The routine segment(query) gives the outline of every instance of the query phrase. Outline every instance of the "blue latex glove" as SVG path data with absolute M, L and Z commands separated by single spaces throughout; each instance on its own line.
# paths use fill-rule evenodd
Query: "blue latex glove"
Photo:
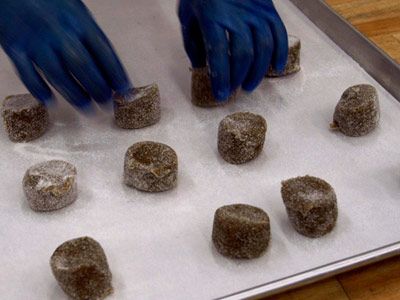
M 194 68 L 209 66 L 214 96 L 220 101 L 226 100 L 230 94 L 240 86 L 245 90 L 252 91 L 257 87 L 267 72 L 270 65 L 279 72 L 283 71 L 286 64 L 288 53 L 288 39 L 286 30 L 271 0 L 180 0 L 178 15 L 181 23 L 185 48 Z
M 82 109 L 89 108 L 92 98 L 100 104 L 110 100 L 113 90 L 123 93 L 129 89 L 130 81 L 123 68 L 108 39 L 98 26 L 85 6 L 80 0 L 0 0 L 0 44 L 13 62 L 23 82 L 32 94 L 41 101 L 47 103 L 53 99 L 51 91 L 39 73 L 43 75 L 67 100 L 75 106 Z

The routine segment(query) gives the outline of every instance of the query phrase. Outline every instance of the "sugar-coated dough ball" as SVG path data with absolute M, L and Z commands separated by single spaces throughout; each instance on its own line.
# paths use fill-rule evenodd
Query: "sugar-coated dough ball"
M 2 110 L 3 123 L 10 140 L 14 142 L 28 142 L 36 139 L 40 137 L 45 133 L 49 126 L 49 115 L 45 106 L 39 102 L 30 94 L 21 94 L 6 97 L 3 103 Z
M 331 128 L 340 130 L 344 134 L 351 137 L 356 137 L 363 136 L 369 133 L 377 127 L 380 119 L 380 109 L 377 91 L 373 86 L 366 84 L 359 85 L 356 85 L 349 88 L 344 92 L 335 110 L 333 120 L 334 118 L 333 124 L 331 124 Z
M 66 294 L 75 300 L 98 300 L 103 299 L 113 292 L 112 282 L 112 277 L 104 250 L 98 242 L 89 237 L 83 237 L 70 240 L 65 242 L 57 248 L 51 257 L 50 261 L 50 265 L 53 273 L 60 286 Z
M 130 147 L 125 155 L 124 172 L 124 181 L 126 185 L 130 186 L 142 191 L 151 192 L 161 192 L 169 190 L 173 188 L 177 185 L 178 161 L 177 155 L 173 149 L 165 144 L 153 142 L 139 142 Z
M 314 238 L 322 236 L 330 232 L 334 228 L 338 216 L 338 212 L 336 195 L 333 188 L 325 180 L 310 176 L 300 177 L 287 180 L 282 182 L 281 192 L 284 204 L 290 221 L 294 228 L 300 233 L 308 237 Z
M 260 257 L 266 249 L 270 240 L 270 223 L 268 215 L 262 209 L 248 205 L 242 204 L 235 204 L 233 205 L 223 206 L 216 211 L 214 218 L 212 237 L 213 242 L 218 252 L 227 257 L 239 259 L 248 259 Z
M 113 95 L 115 121 L 118 126 L 125 129 L 138 129 L 156 124 L 161 119 L 160 94 L 157 84 L 154 84 L 146 86 L 131 89 L 127 94 L 121 95 L 117 93 Z
M 222 120 L 219 126 L 218 137 L 218 150 L 223 159 L 232 164 L 241 164 L 250 161 L 258 156 L 262 151 L 265 139 L 267 128 L 267 124 L 264 118 L 261 116 L 247 112 L 239 112 L 228 116 Z
M 28 169 L 23 179 L 23 188 L 29 204 L 32 210 L 37 211 L 51 211 L 63 208 L 74 202 L 77 198 L 77 172 L 75 167 L 71 164 L 67 162 L 58 160 L 53 160 L 37 164 Z

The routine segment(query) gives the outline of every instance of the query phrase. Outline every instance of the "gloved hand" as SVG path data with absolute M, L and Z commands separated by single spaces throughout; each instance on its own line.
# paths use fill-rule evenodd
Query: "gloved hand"
M 180 0 L 178 13 L 182 28 L 183 38 L 186 51 L 194 68 L 209 66 L 214 96 L 220 101 L 227 99 L 230 94 L 240 86 L 245 90 L 252 91 L 257 87 L 267 72 L 270 65 L 279 72 L 283 71 L 286 64 L 288 53 L 288 41 L 286 29 L 277 12 L 271 0 Z
M 78 108 L 84 109 L 90 107 L 92 98 L 99 103 L 103 103 L 110 99 L 113 90 L 123 93 L 129 89 L 130 82 L 119 60 L 106 36 L 98 26 L 85 6 L 80 0 L 0 0 L 0 44 L 13 62 L 24 84 L 35 97 L 46 103 L 52 100 L 52 93 L 39 72 L 71 103 Z

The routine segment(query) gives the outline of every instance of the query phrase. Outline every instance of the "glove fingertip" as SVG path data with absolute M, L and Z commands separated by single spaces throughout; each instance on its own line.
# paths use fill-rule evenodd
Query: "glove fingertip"
M 89 101 L 80 101 L 75 103 L 76 108 L 82 113 L 87 116 L 91 116 L 95 115 L 95 110 L 91 102 Z
M 285 69 L 287 61 L 285 60 L 286 61 L 277 62 L 273 68 L 279 73 L 282 73 Z
M 247 92 L 252 92 L 257 88 L 258 84 L 257 82 L 247 82 L 242 85 L 242 89 Z
M 206 66 L 206 56 L 205 52 L 202 48 L 202 46 L 197 43 L 197 44 L 193 41 L 185 41 L 185 49 L 190 61 L 192 68 L 201 68 Z
M 56 102 L 54 97 L 53 96 L 47 97 L 48 96 L 44 97 L 38 96 L 40 97 L 36 97 L 37 99 L 47 107 L 52 107 L 54 106 Z
M 54 101 L 55 103 L 55 99 L 50 89 L 46 88 L 39 89 L 35 88 L 36 89 L 29 89 L 31 94 L 40 102 L 47 106 L 51 105 Z M 22 80 L 24 82 L 25 82 L 23 78 Z
M 278 52 L 274 54 L 274 58 L 272 64 L 273 69 L 277 71 L 279 73 L 283 72 L 287 64 L 288 57 L 289 51 L 288 44 L 287 42 L 283 42 L 275 48 L 276 49 L 274 50 Z
M 279 15 L 275 15 L 277 16 L 269 23 L 274 42 L 275 43 L 274 52 L 272 58 L 272 62 L 271 64 L 273 69 L 279 73 L 283 72 L 286 66 L 288 58 L 289 50 L 289 40 L 286 28 Z
M 217 102 L 221 103 L 227 101 L 228 98 L 230 97 L 231 93 L 229 89 L 216 89 L 218 90 L 213 90 L 213 93 L 215 98 Z
M 124 95 L 128 94 L 134 87 L 130 81 L 128 80 L 125 81 L 120 83 L 119 83 L 117 87 L 115 88 L 115 92 L 119 94 Z
M 281 47 L 281 49 L 283 49 L 281 54 L 277 60 L 277 70 L 278 68 L 281 69 L 283 71 L 285 68 L 287 64 L 287 62 L 289 58 L 289 45 L 287 39 L 285 40 L 287 41 L 284 46 Z

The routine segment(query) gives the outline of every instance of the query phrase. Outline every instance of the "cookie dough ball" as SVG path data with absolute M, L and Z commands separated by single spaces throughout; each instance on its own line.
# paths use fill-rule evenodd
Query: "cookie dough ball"
M 356 85 L 349 88 L 345 91 L 336 107 L 333 118 L 334 120 L 330 127 L 333 129 L 338 129 L 344 134 L 351 137 L 359 137 L 368 134 L 377 127 L 380 117 L 380 112 L 378 96 L 376 89 L 372 85 L 363 84 L 361 85 Z
M 227 257 L 241 259 L 248 259 L 260 257 L 266 249 L 270 240 L 270 223 L 268 215 L 262 209 L 248 205 L 239 204 L 220 207 L 215 213 L 212 237 L 213 242 L 218 252 Z
M 114 94 L 113 98 L 114 104 L 114 113 L 116 125 L 124 129 L 138 129 L 156 124 L 161 119 L 160 96 L 157 84 L 154 84 L 146 86 L 132 89 L 126 95 Z
M 61 287 L 67 295 L 76 300 L 82 300 L 103 299 L 114 291 L 111 284 L 112 278 L 104 251 L 99 243 L 90 237 L 82 237 L 71 240 L 64 243 L 57 248 L 50 259 L 50 266 L 55 277 Z
M 301 68 L 300 64 L 301 42 L 299 38 L 295 36 L 289 34 L 288 38 L 289 46 L 289 50 L 287 63 L 285 68 L 283 72 L 280 73 L 270 68 L 268 72 L 267 77 L 278 77 L 290 75 L 299 72 Z
M 58 160 L 53 160 L 37 164 L 28 169 L 23 179 L 23 189 L 29 204 L 32 210 L 44 212 L 47 211 L 51 211 L 63 208 L 74 202 L 77 198 L 77 172 L 75 167 L 71 164 L 67 162 Z
M 227 100 L 222 102 L 218 102 L 215 98 L 212 92 L 212 86 L 207 67 L 202 68 L 196 68 L 192 70 L 192 86 L 191 90 L 192 98 L 192 103 L 197 106 L 206 108 L 209 107 L 214 107 L 223 105 L 228 103 L 236 98 L 238 92 L 234 92 Z
M 164 144 L 153 142 L 139 142 L 130 147 L 125 155 L 124 172 L 124 180 L 125 184 L 136 189 L 147 192 L 161 192 L 169 190 L 173 188 L 177 185 L 178 161 L 177 155 L 173 149 Z
M 219 126 L 218 139 L 218 150 L 223 159 L 232 164 L 241 164 L 250 161 L 258 156 L 261 152 L 265 141 L 265 137 L 267 129 L 267 124 L 264 118 L 261 116 L 247 112 L 239 112 L 228 116 L 222 120 Z
M 21 94 L 17 95 L 9 96 L 4 100 L 2 110 L 3 123 L 8 134 L 10 140 L 14 142 L 28 142 L 36 139 L 40 137 L 45 133 L 49 126 L 49 115 L 44 105 L 39 102 L 30 94 Z
M 335 193 L 333 189 L 328 183 L 321 179 L 309 176 L 305 176 L 287 180 L 282 182 L 281 194 L 291 223 L 296 230 L 301 234 L 313 238 L 320 237 L 330 232 L 335 226 L 338 214 L 337 201 Z

